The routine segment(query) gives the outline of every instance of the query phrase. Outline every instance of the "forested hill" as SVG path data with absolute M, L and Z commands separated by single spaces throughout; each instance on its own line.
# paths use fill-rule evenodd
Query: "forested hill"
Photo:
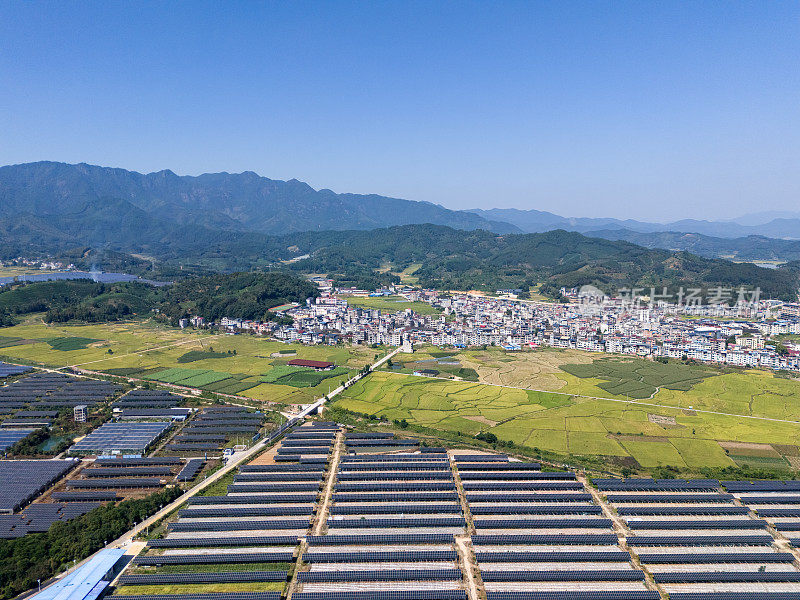
M 305 278 L 293 273 L 274 272 L 225 274 L 188 278 L 171 286 L 153 287 L 139 282 L 106 284 L 85 280 L 61 281 L 20 284 L 0 288 L 0 327 L 16 324 L 21 315 L 44 312 L 46 322 L 66 322 L 70 321 L 97 322 L 117 321 L 157 314 L 166 317 L 173 323 L 182 317 L 195 315 L 216 321 L 223 317 L 262 320 L 269 320 L 277 318 L 269 309 L 291 302 L 303 303 L 307 298 L 319 296 L 318 288 Z
M 552 295 L 558 288 L 593 284 L 609 292 L 634 287 L 706 288 L 720 286 L 737 288 L 741 286 L 760 287 L 765 297 L 797 299 L 798 273 L 794 268 L 769 269 L 717 259 L 704 258 L 688 253 L 645 248 L 626 242 L 593 238 L 561 230 L 538 234 L 498 235 L 484 231 L 461 231 L 433 225 L 414 225 L 363 232 L 334 232 L 283 237 L 276 240 L 275 249 L 293 242 L 300 253 L 310 253 L 311 257 L 292 264 L 291 268 L 303 271 L 339 274 L 341 280 L 358 282 L 360 274 L 372 273 L 388 263 L 396 273 L 413 264 L 422 265 L 415 273 L 421 285 L 443 289 L 495 289 L 501 287 L 524 287 L 544 282 L 544 290 Z
M 491 221 L 470 212 L 449 210 L 439 205 L 370 194 L 338 194 L 326 189 L 316 190 L 298 180 L 281 181 L 262 177 L 252 172 L 203 174 L 199 176 L 179 176 L 168 170 L 145 174 L 120 169 L 81 164 L 38 162 L 0 167 L 0 231 L 14 231 L 20 236 L 41 235 L 58 240 L 92 244 L 118 241 L 121 235 L 125 242 L 135 243 L 137 238 L 152 241 L 169 234 L 174 227 L 189 226 L 228 231 L 246 231 L 273 234 L 297 231 L 364 229 L 414 223 L 437 223 L 467 230 L 481 228 L 501 232 L 521 231 L 512 225 Z

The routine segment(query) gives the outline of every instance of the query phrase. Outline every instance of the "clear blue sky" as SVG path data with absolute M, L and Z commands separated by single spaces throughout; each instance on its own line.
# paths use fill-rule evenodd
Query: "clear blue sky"
M 146 172 L 168 168 L 180 174 L 251 170 L 274 179 L 296 178 L 337 191 L 370 192 L 441 203 L 452 208 L 493 207 L 537 208 L 571 216 L 613 216 L 667 220 L 684 217 L 717 218 L 770 209 L 800 210 L 800 2 L 472 2 L 217 2 L 0 2 L 0 165 L 46 159 L 117 166 Z

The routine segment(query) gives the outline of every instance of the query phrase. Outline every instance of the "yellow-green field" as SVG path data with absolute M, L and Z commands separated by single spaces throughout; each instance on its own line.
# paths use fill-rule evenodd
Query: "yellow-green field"
M 353 386 L 336 402 L 336 406 L 359 413 L 375 415 L 432 428 L 475 435 L 484 432 L 494 433 L 499 439 L 564 455 L 603 456 L 622 466 L 632 458 L 642 467 L 673 466 L 690 469 L 744 465 L 788 469 L 799 462 L 800 423 L 800 382 L 762 371 L 724 370 L 673 363 L 667 365 L 631 358 L 603 356 L 573 351 L 546 350 L 513 354 L 494 349 L 449 353 L 428 348 L 410 358 L 398 355 L 397 360 L 413 361 L 416 366 L 437 358 L 475 369 L 482 383 L 415 377 L 401 373 L 380 371 Z M 641 398 L 608 390 L 634 390 Z M 594 371 L 602 376 L 575 376 L 564 368 L 585 375 Z
M 80 325 L 46 325 L 38 319 L 29 319 L 26 323 L 0 330 L 0 354 L 8 359 L 54 367 L 77 366 L 83 369 L 98 371 L 139 379 L 148 379 L 225 393 L 235 393 L 258 400 L 286 403 L 307 403 L 328 392 L 328 387 L 335 387 L 348 371 L 361 368 L 374 359 L 376 350 L 358 347 L 341 347 L 290 345 L 248 335 L 212 335 L 207 332 L 167 328 L 152 322 L 116 324 Z M 317 374 L 308 370 L 299 370 L 295 373 L 284 365 L 291 357 L 331 361 L 343 369 Z M 333 375 L 320 382 L 316 380 Z
M 410 309 L 421 315 L 441 314 L 441 310 L 425 302 L 410 302 L 398 296 L 368 297 L 347 296 L 346 299 L 349 305 L 373 309 L 379 309 L 385 312 L 398 312 Z
M 56 272 L 51 270 L 43 270 L 22 266 L 14 266 L 10 265 L 8 266 L 0 266 L 0 277 L 8 277 L 24 275 L 29 275 Z

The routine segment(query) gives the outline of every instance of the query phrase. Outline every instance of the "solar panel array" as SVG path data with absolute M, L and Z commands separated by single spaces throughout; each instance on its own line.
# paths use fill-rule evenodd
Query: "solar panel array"
M 6 429 L 0 430 L 0 451 L 6 451 L 16 444 L 38 429 L 39 428 L 16 428 L 12 429 Z
M 242 466 L 224 496 L 194 496 L 180 512 L 164 538 L 147 542 L 155 552 L 134 559 L 136 572 L 124 575 L 121 584 L 135 586 L 287 581 L 287 571 L 262 568 L 264 563 L 297 563 L 297 574 L 289 589 L 292 598 L 302 600 L 437 600 L 466 597 L 464 569 L 473 570 L 488 600 L 655 600 L 660 597 L 652 581 L 673 600 L 753 600 L 789 598 L 800 586 L 800 572 L 792 554 L 774 544 L 774 528 L 788 538 L 800 531 L 800 492 L 791 484 L 720 482 L 713 480 L 598 479 L 596 484 L 603 502 L 573 472 L 543 472 L 538 463 L 525 463 L 497 455 L 410 451 L 378 442 L 394 442 L 386 435 L 349 434 L 343 445 L 335 449 L 336 425 L 297 428 L 288 434 L 270 462 Z M 339 456 L 329 495 L 327 464 L 335 454 Z M 152 571 L 158 565 L 169 565 L 170 572 Z M 157 600 L 159 596 L 137 595 L 138 600 Z M 764 518 L 763 511 L 789 511 Z M 468 534 L 466 547 L 456 540 Z M 750 507 L 748 498 L 764 503 Z
M 164 449 L 169 452 L 181 454 L 201 454 L 218 451 L 232 442 L 248 443 L 259 434 L 264 418 L 263 412 L 250 412 L 246 407 L 236 406 L 223 406 L 224 410 L 220 410 L 221 406 L 207 406 L 193 416 Z
M 143 453 L 170 428 L 170 422 L 107 422 L 102 425 L 74 444 L 69 449 L 70 453 L 94 454 L 99 453 L 108 454 L 115 452 Z
M 205 461 L 202 459 L 190 459 L 176 476 L 176 481 L 181 482 L 187 482 L 193 480 L 201 470 Z
M 32 367 L 16 365 L 8 364 L 10 363 L 0 362 L 0 378 L 5 378 L 10 376 L 14 376 L 19 375 L 31 371 Z
M 49 427 L 58 413 L 57 409 L 70 410 L 78 404 L 95 405 L 118 393 L 120 387 L 107 382 L 81 379 L 58 373 L 44 373 L 40 372 L 21 377 L 0 388 L 0 451 L 7 451 L 15 444 L 42 427 Z M 0 363 L 0 378 L 30 372 L 30 368 Z
M 26 407 L 37 408 L 69 408 L 81 404 L 94 405 L 109 399 L 121 390 L 120 386 L 104 381 L 83 379 L 59 373 L 38 372 L 16 380 L 7 385 L 0 388 L 0 406 L 6 405 L 17 407 L 21 404 Z
M 113 409 L 167 408 L 176 406 L 183 401 L 183 397 L 172 393 L 159 390 L 153 390 L 137 389 L 129 392 L 121 397 L 111 405 Z
M 459 459 L 456 463 L 476 532 L 471 538 L 487 597 L 524 597 L 533 594 L 617 594 L 624 598 L 647 591 L 644 573 L 632 565 L 630 555 L 620 547 L 611 520 L 605 517 L 601 508 L 573 473 L 540 472 L 538 464 L 474 457 Z
M 656 583 L 673 599 L 677 597 L 710 600 L 720 593 L 742 598 L 755 591 L 770 593 L 776 598 L 782 593 L 796 590 L 800 575 L 791 554 L 779 551 L 765 521 L 759 518 L 745 506 L 737 505 L 733 496 L 738 496 L 745 505 L 747 494 L 790 490 L 795 486 L 774 482 L 719 482 L 715 480 L 628 480 L 596 480 L 598 487 L 603 490 L 629 528 L 627 544 L 652 574 Z
M 241 467 L 224 496 L 193 496 L 178 513 L 178 518 L 168 524 L 165 537 L 148 541 L 148 554 L 138 556 L 134 562 L 135 571 L 124 574 L 119 584 L 127 586 L 177 585 L 183 584 L 202 587 L 206 584 L 288 582 L 288 566 L 295 562 L 299 540 L 307 535 L 314 516 L 320 489 L 328 474 L 326 465 L 274 464 L 268 460 Z M 323 442 L 327 451 L 335 440 L 338 429 L 327 427 L 301 427 L 302 434 L 297 436 L 289 433 L 285 440 L 290 442 L 300 437 Z M 222 416 L 221 420 L 240 419 L 241 412 L 214 408 L 209 414 Z M 160 596 L 137 593 L 145 588 L 138 588 L 136 597 L 140 600 L 151 600 Z M 263 476 L 264 482 L 251 483 L 253 475 Z M 257 491 L 250 489 L 253 485 L 274 486 Z M 260 424 L 261 415 L 249 418 Z M 190 459 L 183 470 L 188 470 L 193 463 Z M 272 563 L 276 568 L 264 568 L 265 563 Z M 166 566 L 170 572 L 165 572 L 159 566 Z M 180 594 L 181 599 L 193 595 Z
M 93 497 L 103 500 L 117 499 L 118 493 L 127 496 L 139 494 L 141 490 L 150 491 L 163 486 L 173 480 L 178 481 L 176 476 L 184 467 L 182 459 L 175 457 L 130 457 L 118 456 L 113 458 L 97 458 L 82 469 L 75 472 L 72 477 L 65 482 L 65 490 L 56 492 L 61 499 L 75 501 L 82 496 Z
M 0 512 L 10 513 L 18 509 L 43 492 L 75 466 L 75 460 L 14 460 L 12 461 L 0 461 Z
M 82 515 L 100 506 L 100 502 L 74 502 L 69 504 L 51 503 L 42 503 L 32 504 L 19 513 L 11 515 L 0 515 L 0 538 L 8 539 L 21 537 L 29 533 L 47 531 L 52 524 L 57 521 L 67 521 Z
M 800 548 L 800 481 L 777 481 L 723 481 L 722 485 L 736 497 L 738 501 L 767 522 L 778 532 L 779 536 L 786 539 L 796 548 Z
M 298 585 L 293 597 L 327 600 L 337 598 L 344 592 L 346 598 L 367 594 L 371 599 L 393 594 L 398 598 L 465 596 L 464 587 L 454 535 L 466 533 L 466 523 L 447 454 L 410 452 L 406 450 L 418 443 L 399 445 L 389 435 L 348 435 L 345 447 L 348 453 L 341 456 L 322 535 L 307 537 L 308 548 L 302 557 L 309 569 L 298 574 Z M 363 454 L 367 447 L 374 451 L 406 449 L 396 454 Z
M 394 451 L 401 449 L 405 452 L 409 452 L 417 450 L 420 446 L 419 440 L 407 438 L 397 438 L 394 434 L 377 432 L 379 433 L 347 433 L 345 439 L 345 447 L 348 453 L 356 454 L 359 453 L 371 453 L 377 451 L 385 452 Z

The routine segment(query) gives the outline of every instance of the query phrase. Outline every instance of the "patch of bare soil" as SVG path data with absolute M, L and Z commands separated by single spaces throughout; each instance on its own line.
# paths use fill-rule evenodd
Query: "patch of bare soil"
M 733 454 L 740 456 L 756 456 L 780 458 L 780 454 L 771 445 L 767 444 L 743 442 L 727 441 L 718 442 L 724 449 L 728 450 Z
M 654 414 L 648 414 L 648 420 L 652 423 L 665 427 L 674 427 L 678 425 L 675 417 L 671 416 L 660 415 Z

